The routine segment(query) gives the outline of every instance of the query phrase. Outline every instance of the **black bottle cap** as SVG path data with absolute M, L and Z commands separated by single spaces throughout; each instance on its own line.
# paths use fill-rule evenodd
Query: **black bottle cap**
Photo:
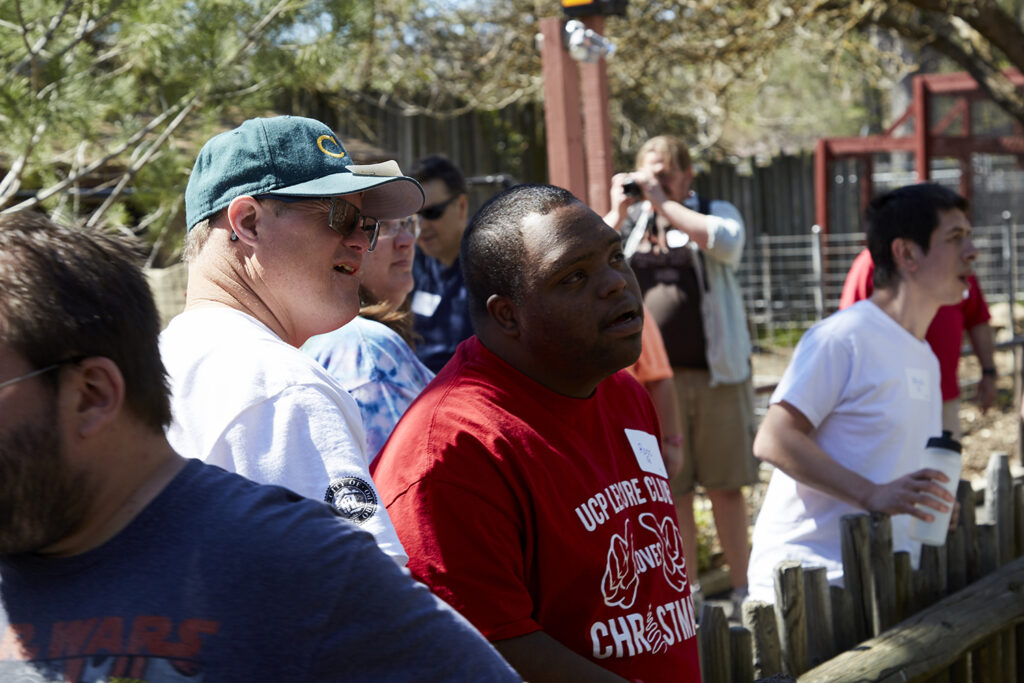
M 929 438 L 926 447 L 929 448 L 940 448 L 956 452 L 957 453 L 962 453 L 962 447 L 959 441 L 952 438 L 952 434 L 949 430 L 944 430 L 941 436 Z

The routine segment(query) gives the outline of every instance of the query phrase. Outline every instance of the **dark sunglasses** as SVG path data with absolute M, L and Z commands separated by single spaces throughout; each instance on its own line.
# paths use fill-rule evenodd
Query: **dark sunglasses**
M 350 237 L 357 227 L 367 233 L 369 241 L 368 251 L 373 251 L 377 243 L 379 235 L 379 223 L 376 218 L 363 215 L 357 207 L 341 197 L 326 197 L 322 198 L 285 196 L 281 195 L 267 194 L 254 197 L 258 200 L 265 199 L 272 199 L 288 203 L 294 203 L 302 201 L 325 201 L 330 203 L 328 225 L 331 229 L 345 238 Z
M 416 213 L 422 218 L 428 220 L 436 220 L 440 218 L 446 210 L 449 205 L 464 193 L 460 192 L 453 195 L 444 201 L 427 207 L 424 207 Z

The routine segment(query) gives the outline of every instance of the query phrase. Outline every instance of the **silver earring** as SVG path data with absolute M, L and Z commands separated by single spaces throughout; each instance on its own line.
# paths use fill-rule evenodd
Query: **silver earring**
M 239 238 L 238 237 L 237 235 L 233 230 L 230 237 L 230 242 L 237 242 Z

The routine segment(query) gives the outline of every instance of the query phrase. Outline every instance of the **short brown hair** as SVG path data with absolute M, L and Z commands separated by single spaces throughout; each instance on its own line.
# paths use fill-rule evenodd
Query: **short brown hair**
M 135 239 L 91 229 L 73 229 L 59 226 L 35 211 L 0 215 L 0 340 L 37 368 L 80 357 L 101 356 L 115 362 L 125 380 L 125 408 L 153 430 L 161 433 L 171 420 L 169 389 L 158 346 L 159 318 L 151 291 L 140 268 L 141 250 Z
M 663 156 L 676 165 L 680 171 L 687 171 L 693 164 L 687 147 L 683 141 L 673 136 L 661 135 L 650 139 L 642 145 L 636 155 L 635 166 L 639 168 L 645 155 L 651 152 L 655 152 Z

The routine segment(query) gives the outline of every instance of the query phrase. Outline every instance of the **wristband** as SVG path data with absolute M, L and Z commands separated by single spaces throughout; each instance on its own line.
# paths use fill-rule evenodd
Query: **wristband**
M 996 368 L 992 367 L 988 367 L 986 368 L 982 368 L 982 376 L 988 376 L 995 377 L 997 373 Z

